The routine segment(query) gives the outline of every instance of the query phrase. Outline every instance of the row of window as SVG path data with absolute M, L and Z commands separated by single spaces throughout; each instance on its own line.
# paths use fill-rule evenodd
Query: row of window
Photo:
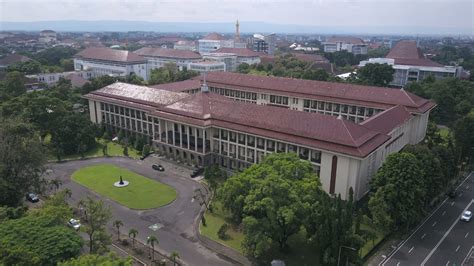
M 238 133 L 233 131 L 229 131 L 224 129 L 214 129 L 213 134 L 214 143 L 213 150 L 215 152 L 227 156 L 227 154 L 234 155 L 230 157 L 239 157 L 239 159 L 246 160 L 253 163 L 254 151 L 262 150 L 262 156 L 266 153 L 275 152 L 297 152 L 301 159 L 310 160 L 315 163 L 321 163 L 321 152 L 303 147 L 254 136 L 242 133 Z M 227 148 L 227 143 L 229 144 L 229 148 Z M 236 152 L 238 146 L 238 155 Z M 244 151 L 246 148 L 247 152 Z
M 104 111 L 109 112 L 114 114 L 118 114 L 129 117 L 140 119 L 145 121 L 152 122 L 152 120 L 155 124 L 159 124 L 159 120 L 156 118 L 152 118 L 151 116 L 147 116 L 145 112 L 125 107 L 106 103 L 101 103 L 100 105 L 101 111 Z
M 240 98 L 243 99 L 252 100 L 256 101 L 257 99 L 257 93 L 240 91 L 236 90 L 226 89 L 220 88 L 210 87 L 210 91 L 218 94 L 230 97 Z

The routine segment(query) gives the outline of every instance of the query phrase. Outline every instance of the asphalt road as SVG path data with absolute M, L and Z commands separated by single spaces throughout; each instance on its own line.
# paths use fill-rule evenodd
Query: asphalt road
M 473 255 L 474 239 L 474 220 L 467 223 L 459 220 L 463 210 L 470 210 L 474 212 L 474 175 L 472 172 L 459 186 L 457 190 L 458 196 L 454 199 L 447 199 L 429 215 L 423 223 L 399 246 L 395 252 L 380 264 L 384 266 L 421 265 L 474 265 L 474 259 L 469 259 Z
M 197 240 L 193 226 L 194 221 L 198 214 L 200 209 L 198 202 L 193 200 L 194 190 L 203 186 L 190 179 L 189 175 L 192 171 L 186 168 L 171 164 L 154 157 L 149 157 L 144 162 L 125 158 L 101 158 L 53 164 L 48 166 L 54 171 L 46 178 L 59 178 L 63 183 L 62 188 L 69 188 L 72 192 L 71 203 L 76 204 L 79 200 L 88 196 L 95 198 L 101 198 L 100 196 L 70 179 L 71 174 L 78 169 L 87 166 L 102 163 L 114 164 L 131 170 L 139 174 L 160 181 L 173 187 L 178 191 L 176 200 L 170 204 L 160 208 L 142 211 L 131 210 L 111 200 L 102 197 L 105 203 L 110 206 L 113 214 L 112 221 L 118 219 L 122 220 L 124 225 L 121 231 L 125 235 L 132 227 L 140 232 L 136 238 L 145 243 L 148 235 L 156 235 L 160 242 L 157 249 L 170 253 L 175 250 L 179 253 L 182 261 L 189 265 L 231 265 L 232 263 L 201 245 Z M 159 172 L 152 169 L 151 165 L 158 162 L 165 167 L 165 172 Z M 159 228 L 156 232 L 149 227 L 156 224 Z

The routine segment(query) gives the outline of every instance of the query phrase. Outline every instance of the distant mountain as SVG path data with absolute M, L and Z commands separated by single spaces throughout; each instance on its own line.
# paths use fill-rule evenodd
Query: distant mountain
M 59 31 L 93 32 L 104 31 L 115 31 L 119 32 L 130 31 L 180 32 L 234 32 L 234 23 L 202 23 L 180 22 L 157 22 L 135 21 L 100 20 L 96 21 L 80 21 L 69 20 L 65 21 L 46 21 L 24 22 L 6 22 L 0 21 L 0 31 L 38 31 L 48 29 Z M 240 29 L 242 33 L 287 33 L 292 34 L 296 33 L 309 34 L 416 34 L 450 35 L 471 34 L 470 28 L 460 29 L 438 27 L 422 27 L 416 26 L 410 27 L 388 26 L 373 26 L 363 27 L 347 26 L 343 27 L 337 26 L 325 27 L 319 26 L 297 25 L 279 24 L 260 22 L 240 22 Z

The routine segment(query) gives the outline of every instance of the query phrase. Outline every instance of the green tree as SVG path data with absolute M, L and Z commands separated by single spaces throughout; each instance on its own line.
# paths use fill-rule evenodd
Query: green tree
M 157 237 L 153 235 L 151 235 L 147 237 L 147 244 L 150 245 L 150 251 L 152 259 L 153 262 L 154 260 L 154 256 L 155 252 L 154 247 L 155 243 L 158 244 L 159 242 Z
M 391 65 L 385 64 L 371 64 L 371 63 L 364 66 L 358 69 L 357 73 L 357 77 L 361 83 L 368 85 L 385 87 L 389 85 L 389 84 L 393 79 L 393 75 L 395 71 Z
M 42 176 L 45 160 L 44 151 L 32 126 L 17 120 L 3 119 L 0 124 L 0 206 L 8 206 L 12 207 L 20 205 L 26 192 L 31 191 L 35 191 L 40 192 L 44 183 Z
M 16 63 L 7 67 L 7 72 L 11 72 L 16 71 L 21 72 L 25 74 L 37 74 L 41 72 L 42 68 L 40 63 L 34 60 L 30 60 L 30 61 Z
M 49 180 L 49 183 L 50 189 L 54 191 L 55 192 L 57 191 L 62 184 L 62 181 L 56 178 Z
M 243 64 L 239 64 L 237 68 L 237 72 L 240 73 L 248 74 L 250 71 L 250 65 L 246 63 L 241 63 Z
M 286 250 L 288 238 L 299 231 L 302 224 L 304 213 L 303 203 L 300 196 L 301 189 L 311 183 L 316 185 L 311 187 L 317 190 L 309 192 L 317 193 L 320 188 L 320 183 L 309 162 L 301 160 L 296 154 L 275 154 L 268 155 L 260 164 L 254 165 L 244 171 L 229 178 L 218 190 L 218 196 L 221 200 L 224 208 L 231 211 L 233 221 L 238 224 L 242 221 L 244 226 L 245 238 L 243 244 L 245 253 L 254 257 L 259 257 L 266 253 L 273 242 L 282 250 Z
M 97 137 L 98 129 L 87 117 L 80 114 L 71 114 L 62 118 L 59 123 L 62 125 L 56 128 L 52 131 L 52 136 L 51 141 L 54 147 L 60 149 L 66 154 L 70 154 L 79 153 L 84 156 L 84 152 L 96 146 L 96 142 L 95 137 Z
M 106 226 L 109 220 L 112 216 L 110 209 L 104 205 L 103 201 L 96 201 L 89 197 L 83 202 L 84 213 L 84 217 L 86 222 L 81 228 L 88 236 L 89 252 L 101 254 L 107 251 L 107 247 L 110 243 L 110 235 L 107 233 Z
M 113 226 L 117 229 L 117 239 L 120 240 L 120 227 L 123 226 L 123 222 L 120 220 L 116 220 L 113 222 Z
M 474 157 L 474 108 L 469 114 L 463 117 L 456 122 L 454 126 L 454 138 L 457 146 L 461 151 L 461 158 L 470 157 L 470 158 Z
M 59 262 L 79 255 L 83 242 L 81 237 L 74 231 L 66 227 L 64 222 L 60 224 L 53 218 L 43 215 L 39 216 L 29 215 L 18 219 L 10 220 L 0 223 L 0 264 L 11 265 L 55 265 Z
M 7 73 L 3 82 L 3 90 L 5 94 L 14 97 L 21 95 L 25 93 L 26 93 L 26 88 L 24 82 L 24 75 L 21 73 L 17 71 L 12 71 L 14 72 L 9 72 Z
M 138 236 L 138 232 L 137 230 L 132 228 L 132 229 L 129 230 L 128 236 L 131 238 L 132 238 L 132 246 L 135 247 L 135 241 L 137 234 Z
M 176 251 L 172 251 L 170 255 L 171 261 L 172 261 L 174 266 L 178 265 L 177 264 L 177 258 L 180 258 L 179 253 Z
M 421 145 L 410 145 L 405 147 L 403 151 L 412 154 L 420 161 L 423 173 L 424 180 L 425 184 L 431 184 L 426 187 L 425 204 L 426 206 L 441 193 L 447 185 L 449 180 L 443 174 L 441 167 L 441 163 L 439 159 L 435 153 L 430 150 L 427 146 Z
M 400 152 L 389 155 L 384 163 L 370 183 L 371 193 L 374 195 L 369 201 L 369 208 L 372 214 L 383 208 L 380 205 L 387 207 L 386 211 L 388 215 L 387 220 L 393 221 L 393 225 L 391 229 L 399 228 L 404 226 L 408 227 L 414 224 L 423 214 L 426 191 L 425 174 L 422 166 L 420 162 L 412 153 Z M 378 200 L 372 199 L 374 197 Z

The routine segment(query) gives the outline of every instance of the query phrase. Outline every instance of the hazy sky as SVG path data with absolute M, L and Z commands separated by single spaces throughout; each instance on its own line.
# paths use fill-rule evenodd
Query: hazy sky
M 56 20 L 125 20 L 179 22 L 229 22 L 238 19 L 242 21 L 263 21 L 271 23 L 293 24 L 319 26 L 367 26 L 372 25 L 385 26 L 404 26 L 461 28 L 474 29 L 474 9 L 473 0 L 176 0 L 172 1 L 150 0 L 0 0 L 0 21 L 33 21 Z

